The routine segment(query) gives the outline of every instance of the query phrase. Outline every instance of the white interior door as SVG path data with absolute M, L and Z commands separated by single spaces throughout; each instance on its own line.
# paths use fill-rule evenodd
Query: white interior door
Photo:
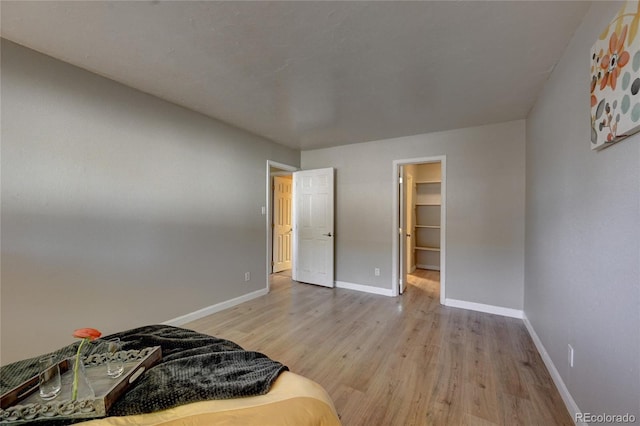
M 293 261 L 292 278 L 296 281 L 330 287 L 334 287 L 334 168 L 301 171 L 293 173 L 293 194 L 294 198 L 293 219 Z
M 405 179 L 404 166 L 399 166 L 399 203 L 398 207 L 399 211 L 399 227 L 398 232 L 400 237 L 399 240 L 400 244 L 399 245 L 399 292 L 401 295 L 404 291 L 406 286 L 407 266 L 407 261 L 408 253 L 406 241 L 406 237 L 407 233 L 406 228 L 407 217 L 406 196 L 407 196 L 404 183 Z
M 292 268 L 292 232 L 293 228 L 292 215 L 292 180 L 291 176 L 274 176 L 273 195 L 273 272 L 275 273 Z
M 405 191 L 406 195 L 405 202 L 405 210 L 406 220 L 405 224 L 406 248 L 406 271 L 405 280 L 415 269 L 415 210 L 414 205 L 415 193 L 416 191 L 413 176 L 409 173 L 405 173 Z

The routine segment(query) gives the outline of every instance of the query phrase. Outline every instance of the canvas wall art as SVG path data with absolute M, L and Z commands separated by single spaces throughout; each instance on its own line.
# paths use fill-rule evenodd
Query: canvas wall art
M 619 11 L 602 33 L 591 49 L 591 147 L 595 150 L 599 150 L 622 140 L 640 130 L 640 36 L 639 32 L 640 20 L 640 0 L 626 1 Z

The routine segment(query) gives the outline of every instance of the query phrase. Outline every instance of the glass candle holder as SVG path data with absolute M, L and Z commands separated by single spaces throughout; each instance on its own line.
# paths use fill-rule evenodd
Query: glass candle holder
M 57 357 L 54 355 L 50 355 L 39 358 L 39 391 L 40 397 L 44 400 L 50 400 L 55 398 L 59 393 L 61 389 L 61 378 L 59 366 L 57 362 Z
M 124 370 L 124 361 L 122 355 L 120 352 L 122 349 L 122 345 L 119 338 L 114 338 L 107 341 L 108 353 L 106 365 L 107 367 L 107 374 L 109 377 L 116 378 L 122 375 Z

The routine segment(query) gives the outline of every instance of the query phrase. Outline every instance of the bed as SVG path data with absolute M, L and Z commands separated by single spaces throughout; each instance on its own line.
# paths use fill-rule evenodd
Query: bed
M 324 389 L 314 382 L 300 375 L 285 371 L 277 379 L 268 393 L 264 395 L 226 400 L 211 400 L 192 403 L 153 413 L 120 417 L 111 417 L 80 423 L 83 426 L 176 426 L 235 425 L 258 426 L 303 426 L 307 425 L 324 426 L 337 426 L 341 425 L 331 400 Z
M 105 338 L 120 337 L 126 349 L 138 349 L 157 345 L 162 348 L 162 361 L 146 371 L 109 410 L 107 417 L 91 420 L 58 418 L 54 420 L 38 417 L 34 424 L 52 426 L 72 423 L 87 426 L 142 426 L 163 425 L 167 426 L 190 425 L 246 425 L 337 426 L 341 424 L 331 399 L 320 385 L 304 377 L 288 371 L 287 367 L 257 352 L 246 351 L 232 342 L 177 327 L 153 325 L 114 334 Z M 33 377 L 34 359 L 11 364 L 0 369 L 0 387 L 3 393 L 25 378 Z M 73 354 L 77 347 L 76 343 L 55 352 L 62 357 Z M 0 424 L 25 424 L 24 421 L 15 423 L 8 420 L 7 411 L 0 409 Z

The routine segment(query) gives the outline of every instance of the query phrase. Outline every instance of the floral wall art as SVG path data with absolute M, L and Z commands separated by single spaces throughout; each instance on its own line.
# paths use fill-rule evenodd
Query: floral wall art
M 591 148 L 597 150 L 611 145 L 639 131 L 640 131 L 640 38 L 639 30 L 640 21 L 640 0 L 626 1 L 617 14 L 604 30 L 591 49 Z

